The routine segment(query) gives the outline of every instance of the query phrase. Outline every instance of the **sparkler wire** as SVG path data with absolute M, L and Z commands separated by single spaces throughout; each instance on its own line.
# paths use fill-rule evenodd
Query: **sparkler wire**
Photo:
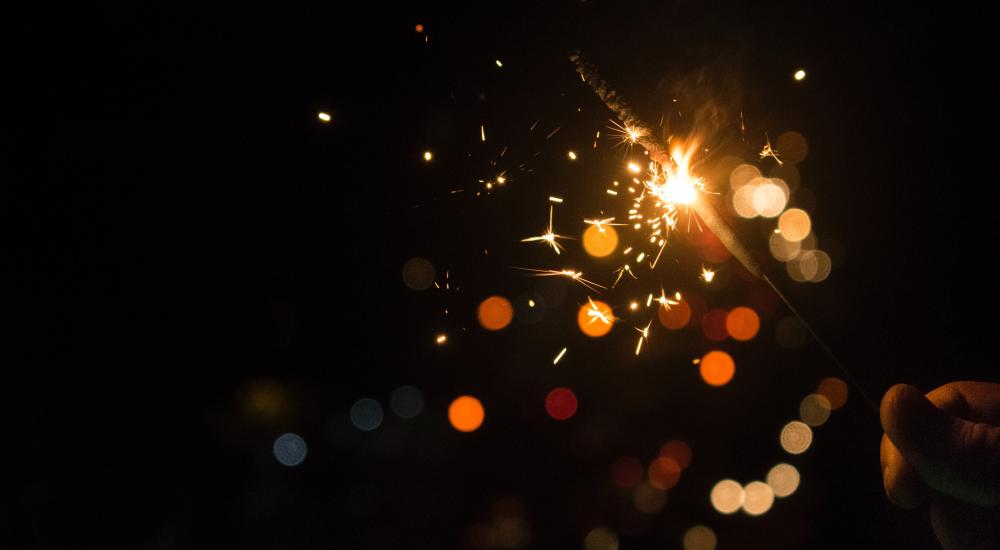
M 814 340 L 878 415 L 879 407 L 858 381 L 775 284 L 766 274 L 762 266 L 710 203 L 702 196 L 694 200 L 690 205 L 700 218 L 731 253 L 751 274 L 767 283 L 772 290 L 803 325 Z M 647 151 L 652 159 L 662 164 L 671 162 L 668 152 L 659 142 L 652 138 L 647 126 L 636 116 L 622 97 L 601 78 L 595 66 L 589 62 L 578 52 L 574 52 L 570 57 L 583 81 L 589 85 L 602 101 L 624 125 L 640 129 L 636 141 Z

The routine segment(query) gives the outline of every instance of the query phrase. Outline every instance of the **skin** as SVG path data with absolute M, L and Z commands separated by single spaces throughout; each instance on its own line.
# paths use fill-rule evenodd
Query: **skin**
M 915 508 L 927 503 L 932 527 L 943 548 L 950 549 L 1000 548 L 1000 384 L 981 382 L 952 382 L 924 394 L 912 386 L 901 384 L 891 387 L 881 401 L 880 416 L 884 432 L 880 453 L 885 490 L 890 501 L 903 508 Z

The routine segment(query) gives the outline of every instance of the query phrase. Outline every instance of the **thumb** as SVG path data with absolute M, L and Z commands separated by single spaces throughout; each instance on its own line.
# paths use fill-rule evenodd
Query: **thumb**
M 973 422 L 955 417 L 938 408 L 913 386 L 898 384 L 890 389 L 883 398 L 880 413 L 882 425 L 888 437 L 920 475 L 926 484 L 933 489 L 961 500 L 982 506 L 1000 505 L 1000 428 L 984 423 Z

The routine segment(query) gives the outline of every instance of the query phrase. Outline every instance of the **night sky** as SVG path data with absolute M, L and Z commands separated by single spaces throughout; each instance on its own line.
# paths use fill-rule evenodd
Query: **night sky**
M 696 227 L 673 235 L 664 264 L 643 283 L 698 296 L 710 309 L 762 303 L 760 332 L 750 342 L 708 340 L 697 325 L 671 332 L 654 322 L 649 344 L 638 357 L 624 293 L 607 293 L 626 320 L 601 340 L 582 335 L 574 319 L 588 289 L 532 276 L 511 267 L 577 268 L 607 284 L 616 265 L 588 258 L 573 240 L 562 258 L 538 243 L 518 242 L 544 228 L 552 194 L 567 199 L 556 207 L 556 229 L 579 238 L 583 219 L 612 208 L 604 189 L 622 174 L 623 152 L 605 138 L 611 115 L 575 72 L 568 54 L 581 50 L 648 121 L 657 123 L 679 93 L 700 98 L 699 75 L 721 84 L 711 89 L 732 123 L 742 111 L 747 132 L 719 131 L 718 147 L 761 166 L 760 145 L 790 129 L 804 134 L 810 147 L 791 206 L 805 207 L 834 268 L 823 283 L 795 283 L 767 250 L 774 221 L 729 219 L 792 300 L 876 401 L 896 381 L 926 390 L 956 379 L 997 380 L 993 171 L 997 112 L 984 16 L 971 12 L 760 4 L 554 2 L 529 6 L 414 7 L 360 11 L 343 6 L 210 9 L 123 6 L 12 17 L 6 23 L 8 71 L 0 144 L 3 269 L 8 283 L 0 540 L 3 548 L 580 548 L 595 527 L 613 531 L 621 548 L 678 548 L 692 525 L 711 527 L 720 548 L 935 547 L 926 509 L 898 510 L 882 494 L 878 419 L 855 388 L 801 456 L 783 452 L 777 434 L 823 377 L 842 376 L 813 340 L 791 350 L 776 343 L 775 326 L 790 313 L 731 259 L 717 264 L 717 282 L 703 284 Z M 643 514 L 610 474 L 616 460 L 629 455 L 646 465 L 674 438 L 691 445 L 693 460 L 659 512 Z M 708 494 L 718 480 L 759 481 L 779 461 L 793 464 L 802 475 L 799 489 L 760 517 L 716 512 Z M 476 308 L 487 296 L 524 297 L 528 292 L 551 301 L 541 321 L 488 332 L 477 323 Z M 736 377 L 722 388 L 705 385 L 692 361 L 713 349 L 727 350 L 736 362 Z M 470 434 L 449 425 L 448 406 L 459 395 L 474 395 L 485 407 L 485 422 Z M 410 290 L 400 273 L 414 257 L 430 260 L 444 289 Z M 546 415 L 545 396 L 555 387 L 571 388 L 580 402 L 575 415 L 563 422 Z M 272 445 L 284 433 L 301 435 L 309 450 L 297 467 L 279 464 Z M 385 417 L 371 432 L 352 426 L 351 406 L 364 397 L 379 401 Z M 394 414 L 389 398 L 400 385 L 419 388 L 424 405 L 413 419 Z M 511 177 L 501 188 L 483 187 L 502 167 Z

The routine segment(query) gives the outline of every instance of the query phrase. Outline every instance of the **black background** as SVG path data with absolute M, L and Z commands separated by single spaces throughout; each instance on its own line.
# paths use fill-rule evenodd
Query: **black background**
M 815 229 L 839 242 L 844 261 L 822 285 L 783 283 L 875 399 L 895 381 L 929 389 L 953 379 L 995 379 L 996 298 L 993 293 L 994 64 L 983 14 L 948 6 L 948 11 L 740 4 L 560 2 L 541 5 L 367 10 L 336 6 L 187 10 L 167 5 L 11 15 L 5 23 L 8 99 L 2 136 L 3 263 L 9 287 L 1 536 L 9 548 L 241 548 L 462 547 L 469 526 L 488 519 L 497 501 L 519 501 L 536 547 L 580 547 L 588 530 L 604 524 L 618 531 L 624 548 L 679 547 L 683 531 L 696 522 L 713 527 L 723 548 L 846 547 L 869 541 L 893 547 L 932 547 L 925 510 L 895 510 L 881 494 L 877 420 L 857 394 L 818 433 L 810 452 L 793 460 L 804 476 L 801 488 L 762 518 L 719 516 L 707 503 L 708 488 L 722 477 L 759 480 L 783 455 L 775 434 L 821 377 L 835 373 L 813 344 L 793 353 L 776 347 L 768 321 L 757 340 L 736 351 L 738 378 L 720 392 L 710 393 L 687 366 L 708 344 L 679 338 L 635 361 L 631 338 L 584 349 L 568 306 L 539 326 L 486 334 L 476 328 L 473 308 L 487 294 L 516 295 L 536 284 L 507 266 L 539 264 L 546 256 L 515 241 L 541 228 L 548 194 L 570 194 L 581 181 L 602 190 L 597 161 L 568 164 L 565 149 L 584 148 L 609 116 L 572 70 L 567 53 L 580 48 L 646 114 L 663 110 L 665 77 L 708 66 L 738 72 L 749 123 L 760 133 L 796 129 L 810 140 L 802 181 L 816 194 Z M 640 519 L 607 475 L 612 461 L 625 453 L 649 459 L 672 436 L 689 441 L 696 457 L 662 514 Z M 353 401 L 367 395 L 383 401 L 401 383 L 422 388 L 427 408 L 410 422 L 392 416 L 373 434 L 338 431 Z M 484 121 L 489 137 L 544 154 L 503 193 L 473 199 L 472 192 L 490 157 L 476 148 Z M 240 416 L 240 388 L 261 376 L 280 381 L 292 397 L 292 412 L 275 424 L 258 426 Z M 416 294 L 400 284 L 401 265 L 423 255 L 463 283 L 459 293 Z M 487 423 L 474 434 L 458 434 L 446 424 L 446 404 L 462 392 L 479 396 L 487 406 Z M 304 435 L 311 451 L 303 466 L 288 469 L 273 461 L 271 441 L 286 430 Z M 582 409 L 568 424 L 548 419 L 540 403 L 557 384 L 574 388 Z M 526 128 L 539 117 L 547 128 L 566 125 L 550 142 L 530 143 Z M 742 290 L 716 295 L 722 307 L 738 305 Z M 548 362 L 564 344 L 571 352 L 558 370 Z M 430 344 L 441 329 L 453 335 L 448 347 Z M 810 73 L 801 85 L 788 77 L 800 65 Z M 333 113 L 332 125 L 316 123 L 318 109 Z M 592 213 L 567 207 L 565 221 Z M 435 163 L 420 161 L 424 148 L 435 151 Z

